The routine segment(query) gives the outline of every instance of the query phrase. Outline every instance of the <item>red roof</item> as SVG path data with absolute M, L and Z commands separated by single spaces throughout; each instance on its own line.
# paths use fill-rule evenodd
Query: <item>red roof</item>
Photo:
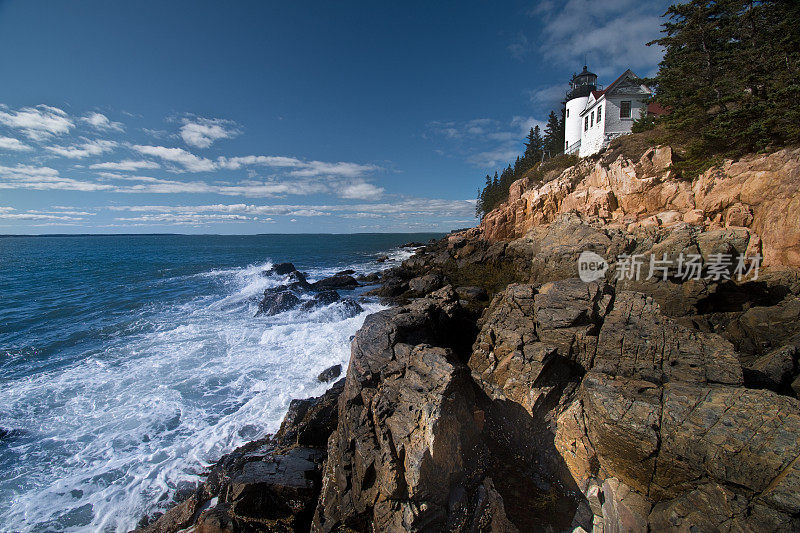
M 600 91 L 596 90 L 594 91 L 592 91 L 592 95 L 594 96 L 596 100 L 600 98 L 605 92 L 605 90 Z
M 647 113 L 658 116 L 664 115 L 669 113 L 669 110 L 657 102 L 652 102 L 647 105 Z

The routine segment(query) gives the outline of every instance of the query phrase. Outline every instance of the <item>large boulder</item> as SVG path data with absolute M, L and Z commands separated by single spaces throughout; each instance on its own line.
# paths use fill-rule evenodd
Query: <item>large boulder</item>
M 669 381 L 677 381 L 739 385 L 743 382 L 742 371 L 733 346 L 730 342 L 718 335 L 693 331 L 662 315 L 656 301 L 640 293 L 624 291 L 617 293 L 613 309 L 606 317 L 599 335 L 597 350 L 590 368 L 596 371 L 611 375 L 641 379 L 657 383 Z
M 298 271 L 293 264 L 289 262 L 275 264 L 264 272 L 266 274 L 282 275 L 286 275 Z
M 359 284 L 350 274 L 339 274 L 326 278 L 324 278 L 311 284 L 311 289 L 317 291 L 342 289 L 343 290 L 348 290 L 353 289 L 359 286 Z
M 442 275 L 438 273 L 425 274 L 426 275 L 411 279 L 408 283 L 409 285 L 409 289 L 413 296 L 423 296 L 441 288 L 444 282 Z
M 339 407 L 339 426 L 329 442 L 329 456 L 324 475 L 324 488 L 314 522 L 314 531 L 362 530 L 370 527 L 380 531 L 465 531 L 482 523 L 497 524 L 498 531 L 514 531 L 505 516 L 504 507 L 484 469 L 486 449 L 483 443 L 468 368 L 461 362 L 457 352 L 463 349 L 451 336 L 460 319 L 460 311 L 454 291 L 448 287 L 410 305 L 381 312 L 368 317 L 353 341 L 351 361 Z

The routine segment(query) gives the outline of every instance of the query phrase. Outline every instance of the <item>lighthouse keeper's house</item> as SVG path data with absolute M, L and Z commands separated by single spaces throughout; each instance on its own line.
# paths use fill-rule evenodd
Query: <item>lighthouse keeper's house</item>
M 651 89 L 644 84 L 638 76 L 628 69 L 605 89 L 597 85 L 597 75 L 591 72 L 584 66 L 583 71 L 572 78 L 565 102 L 565 153 L 576 153 L 581 157 L 597 153 L 616 137 L 630 133 L 634 121 L 649 112 L 658 112 L 657 106 L 651 104 L 649 109 L 646 101 L 652 94 Z

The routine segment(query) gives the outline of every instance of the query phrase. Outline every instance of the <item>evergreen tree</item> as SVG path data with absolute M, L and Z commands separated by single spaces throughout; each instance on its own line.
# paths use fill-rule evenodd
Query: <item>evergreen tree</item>
M 665 53 L 655 80 L 656 100 L 671 111 L 662 120 L 668 129 L 687 138 L 689 167 L 701 168 L 714 155 L 734 156 L 800 141 L 800 2 L 787 0 L 692 0 L 669 7 L 665 15 L 669 20 L 663 24 L 663 37 L 651 42 L 665 47 Z
M 527 170 L 537 163 L 541 161 L 543 151 L 544 143 L 539 126 L 537 124 L 535 127 L 531 128 L 525 142 L 525 151 L 522 159 L 525 160 L 525 167 L 523 172 Z
M 560 122 L 554 111 L 551 111 L 548 117 L 548 120 L 545 127 L 545 131 L 543 140 L 544 150 L 550 158 L 563 151 L 563 136 Z

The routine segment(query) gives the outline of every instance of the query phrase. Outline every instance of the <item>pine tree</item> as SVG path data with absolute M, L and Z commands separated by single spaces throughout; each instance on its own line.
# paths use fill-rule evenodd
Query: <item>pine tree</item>
M 523 157 L 525 161 L 525 168 L 523 172 L 541 161 L 544 144 L 540 129 L 537 124 L 535 127 L 531 128 L 525 142 L 525 151 Z
M 561 127 L 560 122 L 554 111 L 551 111 L 548 118 L 545 128 L 544 139 L 543 137 L 544 150 L 547 154 L 550 157 L 554 156 L 562 151 L 563 136 L 561 133 Z
M 661 120 L 668 129 L 687 139 L 688 157 L 687 167 L 697 170 L 715 156 L 733 156 L 800 141 L 800 31 L 800 2 L 785 0 L 693 0 L 671 6 L 667 11 L 661 38 L 649 43 L 664 46 L 665 53 L 654 83 L 656 90 L 656 100 L 672 111 Z

